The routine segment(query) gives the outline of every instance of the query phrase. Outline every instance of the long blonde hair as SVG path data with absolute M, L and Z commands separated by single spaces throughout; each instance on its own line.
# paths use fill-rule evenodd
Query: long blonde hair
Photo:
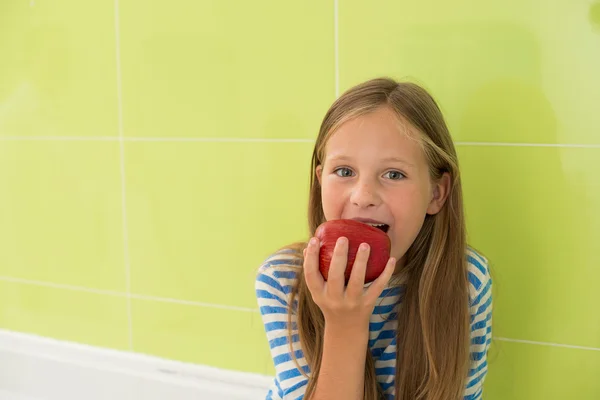
M 384 106 L 390 107 L 402 119 L 409 122 L 420 134 L 418 138 L 426 155 L 432 180 L 437 181 L 446 171 L 452 176 L 450 193 L 441 211 L 434 215 L 427 215 L 421 230 L 406 254 L 402 274 L 405 278 L 405 292 L 398 314 L 396 379 L 396 400 L 453 400 L 462 399 L 469 366 L 469 329 L 468 284 L 466 258 L 466 239 L 462 192 L 456 152 L 443 116 L 434 99 L 421 86 L 406 82 L 399 83 L 389 78 L 378 78 L 366 82 L 352 88 L 339 97 L 326 113 L 321 125 L 312 156 L 308 218 L 310 236 L 314 235 L 316 228 L 325 221 L 321 200 L 321 190 L 316 175 L 316 167 L 324 162 L 326 142 L 339 126 L 349 120 Z M 323 349 L 324 319 L 319 307 L 313 302 L 301 271 L 291 294 L 291 304 L 298 300 L 297 310 L 291 307 L 288 316 L 290 340 L 292 333 L 291 314 L 297 311 L 297 323 L 301 349 L 312 373 L 304 397 L 309 400 L 314 392 L 319 374 Z M 370 349 L 366 349 L 364 400 L 380 400 L 384 395 L 377 381 L 373 358 Z M 299 250 L 306 244 L 300 243 L 292 246 Z

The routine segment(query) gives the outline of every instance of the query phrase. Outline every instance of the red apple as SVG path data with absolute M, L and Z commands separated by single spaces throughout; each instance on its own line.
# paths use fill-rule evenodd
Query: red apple
M 315 235 L 320 241 L 320 270 L 325 280 L 327 280 L 331 261 L 336 243 L 339 237 L 346 237 L 349 243 L 348 250 L 348 258 L 345 273 L 345 281 L 348 282 L 356 256 L 359 247 L 361 243 L 367 243 L 370 247 L 370 252 L 366 268 L 365 283 L 373 282 L 384 270 L 390 256 L 390 250 L 391 244 L 388 235 L 382 230 L 358 221 L 345 219 L 326 221 L 317 228 Z

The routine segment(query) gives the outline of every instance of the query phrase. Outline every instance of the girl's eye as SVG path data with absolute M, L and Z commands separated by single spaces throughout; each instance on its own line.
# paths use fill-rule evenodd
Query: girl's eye
M 353 173 L 349 168 L 341 167 L 343 168 L 339 168 L 334 171 L 336 175 L 340 176 L 341 177 L 351 177 Z
M 396 180 L 400 180 L 404 178 L 405 178 L 405 176 L 402 172 L 393 170 L 386 173 L 385 175 L 387 175 L 389 179 Z

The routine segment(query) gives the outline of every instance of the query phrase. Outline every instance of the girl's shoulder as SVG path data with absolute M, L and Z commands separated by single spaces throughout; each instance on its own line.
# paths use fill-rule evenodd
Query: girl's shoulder
M 466 253 L 468 274 L 470 298 L 474 302 L 483 292 L 487 292 L 491 287 L 492 281 L 488 259 L 483 254 L 468 245 Z
M 258 269 L 258 275 L 266 275 L 278 281 L 283 284 L 289 285 L 293 280 L 297 279 L 298 274 L 301 270 L 303 262 L 302 251 L 306 244 L 300 243 L 295 243 L 288 246 L 281 248 L 268 256 L 262 263 Z
M 262 311 L 283 306 L 287 307 L 290 303 L 290 297 L 293 290 L 296 286 L 299 278 L 302 266 L 302 246 L 294 244 L 280 249 L 268 256 L 259 267 L 256 275 L 255 288 L 257 299 Z M 297 300 L 293 303 L 297 304 Z

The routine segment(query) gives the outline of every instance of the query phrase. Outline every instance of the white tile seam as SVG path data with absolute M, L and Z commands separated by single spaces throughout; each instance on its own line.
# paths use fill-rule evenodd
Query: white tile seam
M 314 139 L 286 139 L 264 138 L 210 138 L 192 137 L 188 138 L 184 137 L 130 137 L 108 136 L 92 136 L 88 137 L 68 136 L 0 136 L 0 141 L 62 141 L 69 142 L 73 141 L 90 142 L 96 142 L 105 141 L 112 142 L 116 141 L 133 142 L 209 142 L 270 143 L 314 143 Z M 595 149 L 600 148 L 600 143 L 531 143 L 497 142 L 469 142 L 457 141 L 453 143 L 457 146 L 500 147 L 545 147 L 568 148 L 590 148 Z
M 468 147 L 468 146 L 493 147 L 539 147 L 562 148 L 600 148 L 600 144 L 567 143 L 529 143 L 507 142 L 479 142 L 457 141 L 454 145 Z
M 8 282 L 26 285 L 73 291 L 101 295 L 148 301 L 152 301 L 177 304 L 200 307 L 224 309 L 236 311 L 251 312 L 258 312 L 259 310 L 255 308 L 201 302 L 178 299 L 163 297 L 146 295 L 101 289 L 96 289 L 73 285 L 63 284 L 59 284 L 51 282 L 17 278 L 6 276 L 0 276 L 0 281 Z
M 0 136 L 0 141 L 90 141 L 94 142 L 101 141 L 145 142 L 215 142 L 264 143 L 314 143 L 314 139 L 290 138 L 291 139 L 277 138 L 244 138 L 224 137 L 220 138 L 212 137 L 205 138 L 197 137 L 130 137 L 108 136 L 84 137 L 52 136 L 32 136 L 28 137 L 10 136 Z M 600 148 L 600 144 L 590 143 L 540 143 L 494 142 L 455 141 L 455 146 L 494 147 L 538 147 L 561 148 Z
M 593 351 L 600 351 L 600 348 L 591 347 L 566 344 L 536 341 L 517 339 L 501 337 L 494 337 L 495 340 L 500 341 L 516 343 L 534 345 L 544 346 L 551 347 L 566 348 L 578 350 Z
M 96 289 L 85 287 L 73 285 L 65 284 L 59 284 L 51 282 L 45 281 L 40 281 L 28 279 L 19 278 L 8 276 L 0 276 L 0 281 L 35 286 L 74 291 L 83 292 L 94 294 L 111 296 L 118 297 L 124 297 L 128 295 L 124 292 L 100 289 Z
M 134 351 L 133 336 L 132 308 L 130 293 L 131 293 L 130 270 L 129 244 L 128 237 L 128 224 L 126 204 L 126 189 L 125 156 L 123 114 L 122 89 L 122 81 L 120 49 L 120 27 L 119 0 L 114 0 L 115 48 L 117 95 L 118 132 L 120 161 L 121 196 L 123 252 L 125 272 L 126 300 L 128 327 L 128 338 L 129 350 Z
M 207 303 L 144 295 L 114 291 L 93 289 L 84 287 L 46 282 L 23 279 L 4 276 L 0 276 L 0 281 L 45 287 L 83 292 L 95 294 L 119 297 L 127 297 L 133 299 L 185 305 L 190 306 L 238 311 L 244 312 L 259 313 L 258 309 L 211 303 Z M 493 339 L 499 341 L 535 345 L 551 347 L 566 348 L 577 350 L 592 351 L 600 351 L 600 348 L 559 343 L 555 343 L 502 337 L 494 337 Z
M 338 99 L 340 92 L 340 83 L 339 72 L 340 74 L 339 65 L 339 0 L 334 0 L 334 63 L 335 73 L 334 77 L 335 81 L 335 98 Z
M 117 136 L 49 136 L 0 136 L 0 141 L 80 141 L 85 142 L 92 141 L 90 142 L 107 141 L 117 141 L 121 139 Z

